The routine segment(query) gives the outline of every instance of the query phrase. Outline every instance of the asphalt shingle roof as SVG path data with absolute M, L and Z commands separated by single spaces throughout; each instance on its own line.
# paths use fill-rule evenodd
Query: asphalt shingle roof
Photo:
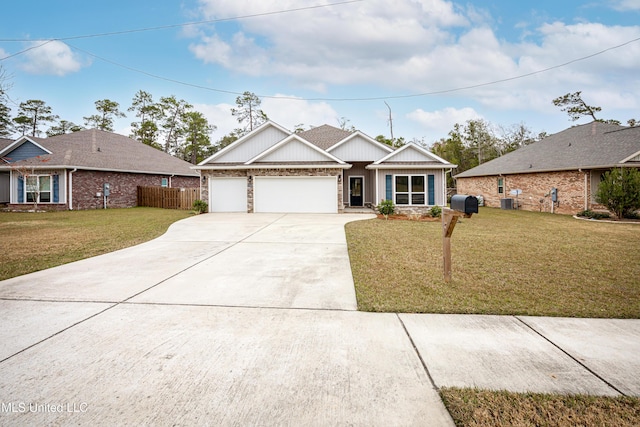
M 542 140 L 456 175 L 455 178 L 459 178 L 506 174 L 512 174 L 568 170 L 602 168 L 614 167 L 624 160 L 635 154 L 640 152 L 640 127 L 627 127 L 598 122 L 593 122 L 588 124 L 576 126 L 547 137 Z
M 28 137 L 52 153 L 51 155 L 43 155 L 36 159 L 26 159 L 14 164 L 21 164 L 45 166 L 52 168 L 60 167 L 128 172 L 167 174 L 185 176 L 198 176 L 198 173 L 191 169 L 191 164 L 133 139 L 117 134 L 96 129 L 90 129 L 77 132 L 45 138 Z
M 322 149 L 325 150 L 336 144 L 352 134 L 352 132 L 344 130 L 325 124 L 297 134 L 299 136 Z

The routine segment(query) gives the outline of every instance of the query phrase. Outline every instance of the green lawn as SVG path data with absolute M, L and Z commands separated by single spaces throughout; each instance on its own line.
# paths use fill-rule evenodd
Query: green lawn
M 191 215 L 190 211 L 168 210 L 152 208 L 132 208 L 130 209 L 117 209 L 57 212 L 19 213 L 0 212 L 0 241 L 3 247 L 2 260 L 0 264 L 0 280 L 44 269 L 131 246 L 150 240 L 163 234 L 171 223 Z
M 364 311 L 500 314 L 583 317 L 640 318 L 640 224 L 616 224 L 577 220 L 569 216 L 542 213 L 481 208 L 480 213 L 458 223 L 452 237 L 452 281 L 446 284 L 443 279 L 441 223 L 376 219 L 349 223 L 345 226 L 359 309 Z
M 637 317 L 640 312 L 640 226 L 585 222 L 562 216 L 482 208 L 481 213 L 458 224 L 453 236 L 453 282 L 446 285 L 442 279 L 441 223 L 373 220 L 350 223 L 346 228 L 360 310 L 403 312 L 526 314 L 600 317 Z M 191 212 L 148 208 L 134 208 L 44 213 L 0 213 L 0 240 L 4 248 L 0 268 L 0 280 L 112 251 L 144 242 L 163 234 L 171 223 L 189 216 Z M 441 395 L 457 426 L 602 426 L 640 426 L 640 399 L 523 394 L 462 389 L 441 389 Z

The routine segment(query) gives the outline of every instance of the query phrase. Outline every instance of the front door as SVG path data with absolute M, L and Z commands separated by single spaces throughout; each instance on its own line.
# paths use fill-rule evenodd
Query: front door
M 363 206 L 363 177 L 349 177 L 350 199 L 350 206 Z

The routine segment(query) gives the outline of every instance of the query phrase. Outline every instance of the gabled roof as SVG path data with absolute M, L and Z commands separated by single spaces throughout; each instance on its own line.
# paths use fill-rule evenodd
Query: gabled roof
M 372 156 L 363 160 L 371 161 L 379 156 L 384 156 L 388 153 L 393 152 L 393 148 L 374 139 L 359 131 L 355 131 L 345 138 L 337 143 L 334 144 L 325 151 L 335 153 L 336 156 L 342 155 L 349 156 L 350 151 L 352 156 L 355 149 L 359 155 Z M 345 147 L 350 144 L 356 147 Z M 354 159 L 345 158 L 349 161 Z
M 199 176 L 191 168 L 189 163 L 133 139 L 117 134 L 96 129 L 90 129 L 77 132 L 45 138 L 27 137 L 20 138 L 16 143 L 32 142 L 50 153 L 27 159 L 18 161 L 9 165 L 0 166 L 3 170 L 20 165 L 32 166 L 36 168 L 56 168 L 94 170 L 188 176 Z M 5 148 L 1 155 L 6 156 L 20 144 Z
M 274 122 L 269 120 L 257 128 L 243 136 L 229 145 L 198 164 L 198 166 L 219 163 L 235 163 L 242 164 L 261 152 L 290 135 L 291 132 Z M 265 136 L 257 146 L 255 142 L 261 134 Z M 254 146 L 246 143 L 249 141 L 253 141 Z
M 246 162 L 245 165 L 254 164 L 260 162 L 278 162 L 283 163 L 306 162 L 312 163 L 317 162 L 334 162 L 345 166 L 344 162 L 313 144 L 300 137 L 296 134 L 293 134 L 288 137 Z M 287 148 L 293 148 L 288 151 Z
M 514 151 L 498 158 L 456 175 L 455 178 L 508 174 L 513 174 L 585 169 L 603 169 L 632 164 L 636 156 L 640 155 L 640 127 L 628 127 L 599 122 L 593 122 L 588 124 L 572 127 L 556 134 L 547 137 L 542 140 Z M 640 162 L 635 161 L 639 167 Z
M 373 169 L 406 168 L 432 168 L 436 169 L 445 168 L 455 168 L 456 166 L 434 154 L 422 147 L 412 142 L 401 147 L 370 165 L 366 168 Z
M 348 131 L 325 124 L 297 134 L 308 141 L 322 149 L 325 150 L 342 141 L 346 138 L 350 136 L 353 132 Z
M 26 144 L 31 146 L 30 149 L 35 149 L 38 155 L 43 154 L 52 154 L 52 152 L 36 142 L 36 138 L 28 136 L 22 136 L 13 142 L 11 139 L 9 144 L 0 150 L 0 158 L 3 158 L 12 163 L 10 153 L 14 152 L 22 146 Z
M 15 141 L 11 139 L 1 138 L 0 139 L 0 153 L 7 147 L 13 143 Z

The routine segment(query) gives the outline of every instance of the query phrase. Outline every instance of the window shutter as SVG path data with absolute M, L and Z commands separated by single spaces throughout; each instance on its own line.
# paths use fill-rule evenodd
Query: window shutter
M 387 175 L 385 176 L 386 182 L 386 200 L 392 200 L 393 196 L 392 181 L 392 175 Z
M 435 205 L 435 179 L 434 175 L 428 175 L 428 205 Z
M 21 176 L 19 176 L 18 179 L 18 203 L 24 203 L 24 178 Z
M 53 175 L 53 186 L 52 184 L 53 198 L 52 196 L 53 203 L 59 203 L 59 176 L 57 175 Z

